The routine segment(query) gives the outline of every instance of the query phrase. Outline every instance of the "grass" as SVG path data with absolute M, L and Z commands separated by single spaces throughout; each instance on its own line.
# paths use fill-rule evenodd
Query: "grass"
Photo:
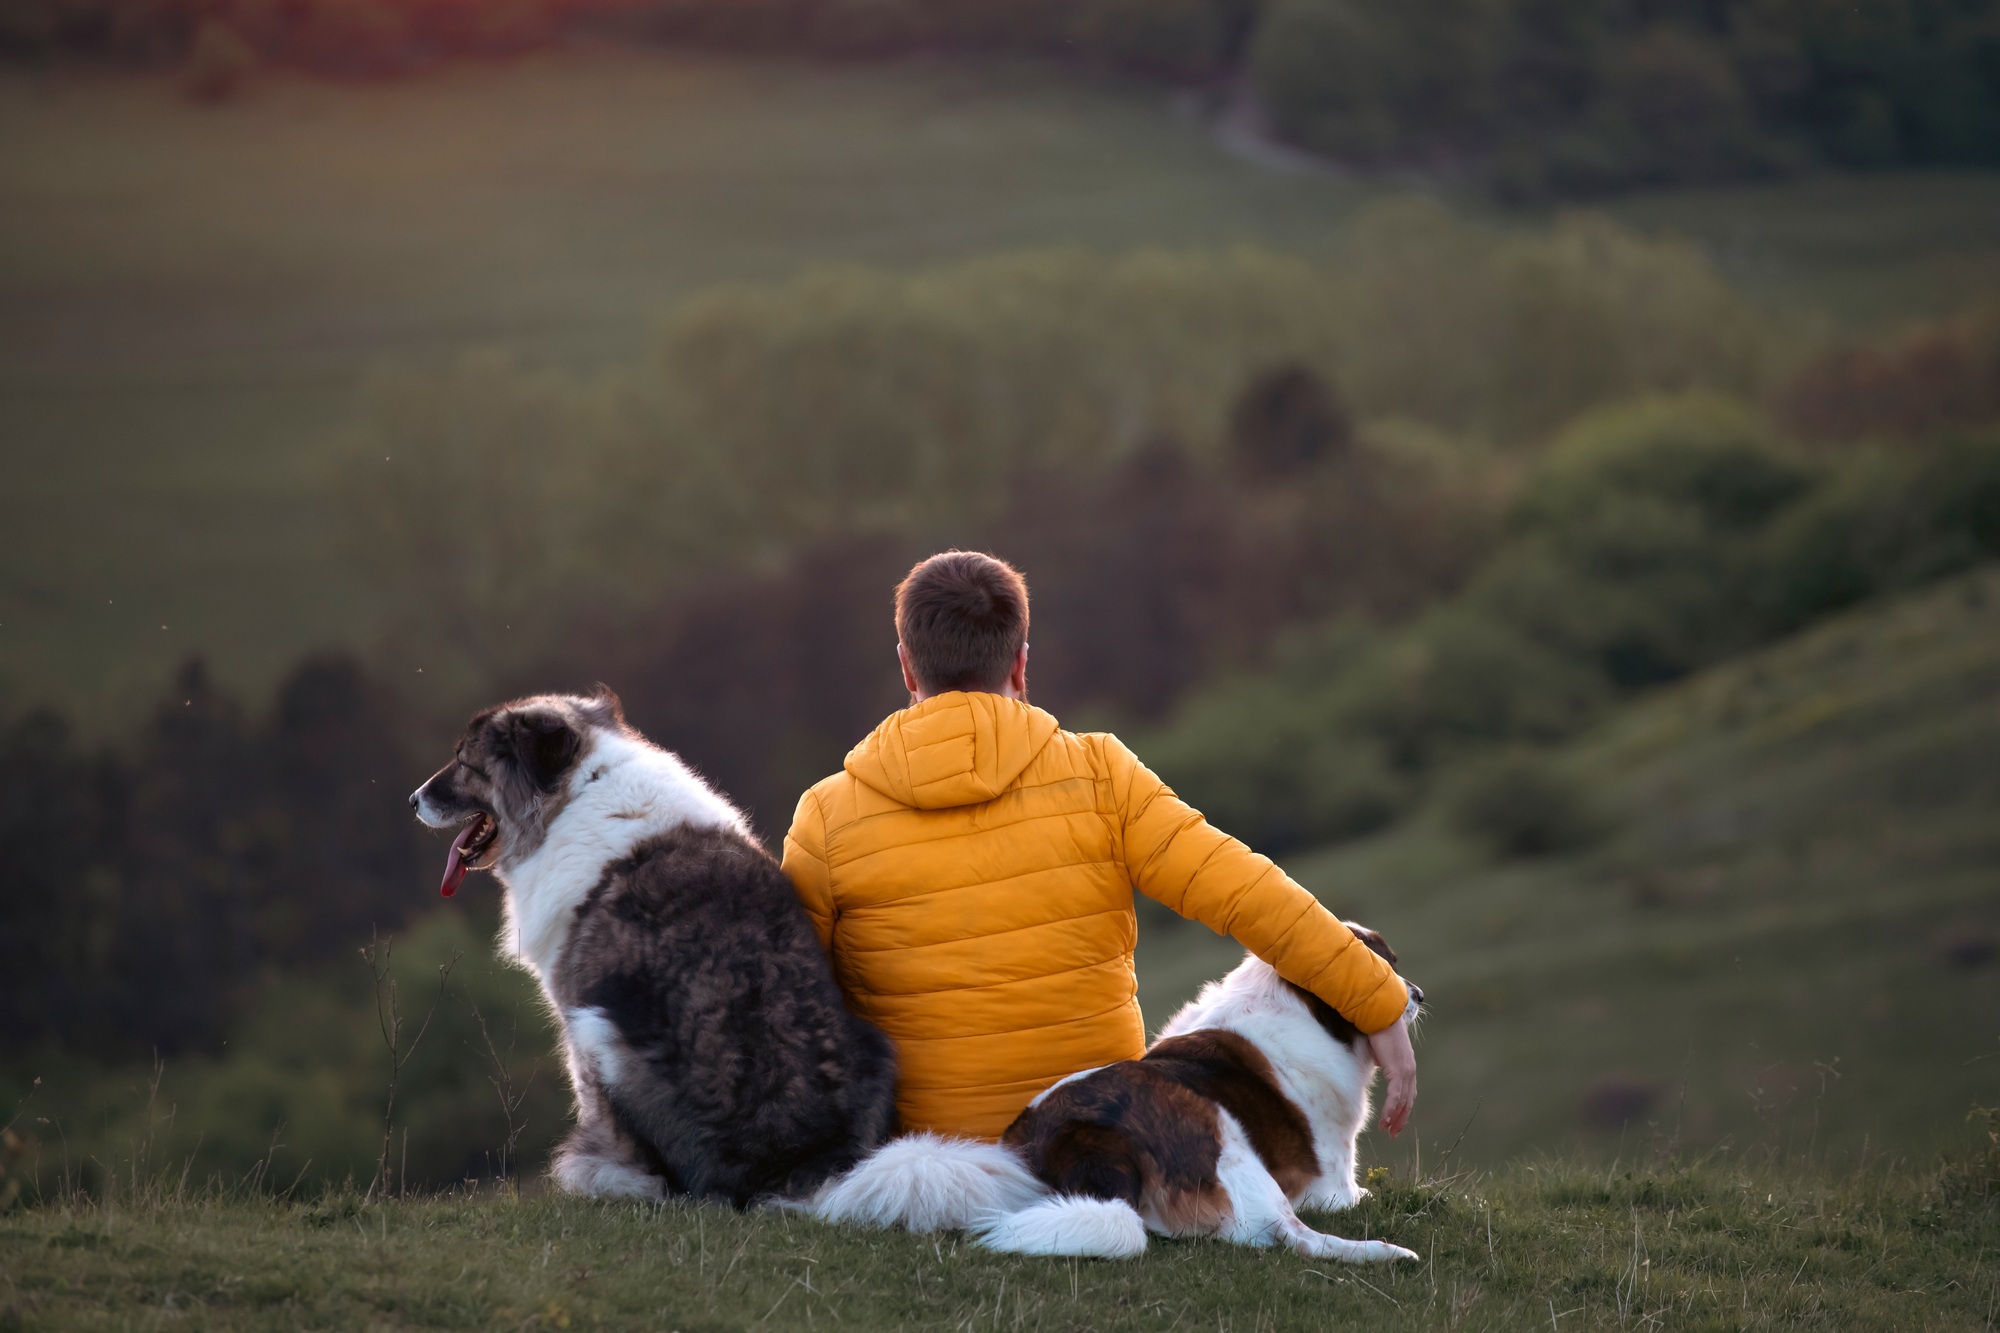
M 2000 768 L 2000 570 L 1990 569 L 1907 598 L 1866 608 L 1643 700 L 1557 758 L 1604 802 L 1617 830 L 1607 842 L 1568 857 L 1503 861 L 1461 840 L 1433 813 L 1383 837 L 1299 862 L 1290 868 L 1335 909 L 1383 929 L 1429 997 L 1417 1131 L 1388 1160 L 1428 1160 L 1463 1133 L 1458 1160 L 1495 1163 L 1531 1150 L 1574 1151 L 1597 1161 L 1661 1144 L 1759 1143 L 1849 1161 L 1870 1151 L 1919 1152 L 1955 1130 L 1966 1105 L 2000 1097 Z M 1151 1022 L 1239 956 L 1225 940 L 1151 919 L 1141 955 L 1142 999 Z
M 490 1194 L 373 1202 L 338 1193 L 306 1204 L 242 1196 L 75 1200 L 0 1215 L 0 1329 L 300 1327 L 771 1329 L 1186 1329 L 1441 1328 L 1992 1329 L 2000 1292 L 2000 1150 L 1976 1143 L 1924 1169 L 1873 1169 L 1838 1176 L 1774 1162 L 1668 1162 L 1594 1169 L 1548 1160 L 1495 1173 L 1385 1179 L 1359 1208 L 1317 1221 L 1344 1234 L 1389 1236 L 1420 1252 L 1423 1262 L 1393 1269 L 1351 1268 L 1216 1243 L 1156 1241 L 1144 1259 L 1118 1264 L 984 1254 L 959 1239 L 831 1228 L 791 1217 L 685 1205 L 660 1208 Z
M 579 48 L 363 87 L 271 74 L 232 106 L 192 106 L 167 78 L 0 72 L 0 525 L 0 694 L 70 705 L 93 731 L 113 732 L 149 702 L 178 658 L 206 651 L 230 685 L 258 692 L 308 647 L 369 644 L 383 614 L 343 546 L 327 493 L 329 454 L 371 369 L 439 363 L 472 346 L 505 346 L 532 360 L 589 368 L 642 355 L 652 322 L 670 301 L 722 280 L 785 278 L 813 261 L 911 266 L 1021 247 L 1257 244 L 1314 254 L 1356 205 L 1385 187 L 1340 177 L 1278 174 L 1229 157 L 1158 89 L 1095 83 L 1036 67 L 921 62 L 851 66 L 752 62 Z M 1867 321 L 1951 308 L 2000 284 L 2000 175 L 1835 177 L 1745 191 L 1684 192 L 1621 202 L 1624 217 L 1697 235 L 1753 290 L 1778 306 Z

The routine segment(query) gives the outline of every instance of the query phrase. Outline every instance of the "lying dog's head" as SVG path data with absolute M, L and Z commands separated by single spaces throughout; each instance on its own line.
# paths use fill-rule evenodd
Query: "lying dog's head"
M 1347 921 L 1343 923 L 1361 942 L 1396 969 L 1400 977 L 1399 956 L 1380 933 L 1357 922 Z M 1422 988 L 1404 977 L 1413 1010 L 1411 1017 L 1415 1016 L 1414 1009 L 1421 1007 L 1425 996 Z
M 1303 988 L 1291 985 L 1292 991 L 1303 1000 L 1321 1026 L 1339 1042 L 1351 1046 L 1365 1043 L 1365 1037 L 1355 1025 L 1327 1003 Z M 1343 922 L 1363 944 L 1395 968 L 1399 963 L 1398 955 L 1379 932 L 1355 922 Z M 1404 978 L 1409 997 L 1405 1017 L 1413 1021 L 1419 1016 L 1425 993 L 1420 986 Z
M 469 869 L 489 869 L 505 856 L 518 861 L 539 846 L 552 818 L 562 807 L 568 779 L 596 733 L 627 731 L 618 698 L 603 686 L 592 696 L 544 695 L 520 699 L 482 711 L 470 720 L 449 762 L 408 798 L 420 821 L 433 828 L 457 828 L 440 891 L 450 897 Z

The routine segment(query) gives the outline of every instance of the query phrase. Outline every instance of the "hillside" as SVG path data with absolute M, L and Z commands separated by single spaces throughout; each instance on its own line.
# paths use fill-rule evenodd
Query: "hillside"
M 358 86 L 280 74 L 224 109 L 188 104 L 169 78 L 52 78 L 0 70 L 0 427 L 7 467 L 0 517 L 12 548 L 0 574 L 0 692 L 131 710 L 190 651 L 206 651 L 228 677 L 261 691 L 308 648 L 369 643 L 381 621 L 336 521 L 330 464 L 372 372 L 436 368 L 472 347 L 503 347 L 530 363 L 589 368 L 642 356 L 669 302 L 719 282 L 787 279 L 806 263 L 928 264 L 1009 248 L 1076 245 L 1114 253 L 1150 244 L 1311 246 L 1368 191 L 1348 182 L 1273 175 L 1221 154 L 1159 94 L 1095 87 L 1031 67 L 938 65 L 859 69 L 595 49 L 447 69 L 421 81 Z
M 1282 174 L 1235 158 L 1156 87 L 1094 81 L 1030 65 L 936 61 L 818 65 L 584 48 L 446 68 L 407 83 L 352 85 L 274 72 L 223 108 L 188 103 L 169 77 L 0 72 L 0 437 L 7 441 L 0 518 L 11 544 L 0 574 L 0 698 L 59 701 L 105 732 L 125 724 L 185 655 L 206 652 L 225 681 L 261 694 L 305 649 L 372 643 L 383 617 L 334 513 L 335 456 L 364 384 L 379 370 L 432 371 L 470 348 L 499 347 L 535 363 L 587 370 L 640 357 L 669 303 L 723 281 L 787 279 L 814 262 L 906 267 L 1055 244 L 1117 254 L 1149 246 L 1256 246 L 1317 257 L 1357 204 L 1392 187 L 1332 174 Z M 1639 226 L 1686 232 L 1751 296 L 1804 320 L 1880 322 L 1947 311 L 2000 287 L 2000 185 L 1992 173 L 1832 176 L 1780 186 L 1635 195 L 1612 211 Z
M 1496 1161 L 1527 1150 L 1623 1153 L 1659 1140 L 1837 1152 L 1914 1152 L 1961 1123 L 1970 1104 L 2000 1101 L 2000 696 L 2000 570 L 1988 569 L 1908 598 L 1867 608 L 1645 698 L 1560 756 L 1602 798 L 1615 832 L 1588 853 L 1500 864 L 1449 831 L 1434 811 L 1387 835 L 1290 865 L 1330 906 L 1383 929 L 1429 997 L 1418 1127 L 1426 1160 L 1464 1133 L 1459 1160 Z M 1234 961 L 1227 942 L 1149 916 L 1141 953 L 1142 999 L 1154 1024 L 1198 984 Z

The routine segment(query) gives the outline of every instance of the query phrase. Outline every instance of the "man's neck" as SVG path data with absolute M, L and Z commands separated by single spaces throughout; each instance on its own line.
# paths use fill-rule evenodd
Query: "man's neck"
M 987 693 L 1020 702 L 1027 702 L 1026 690 L 1017 690 L 1009 683 L 996 687 L 966 688 L 955 690 L 931 692 L 918 691 L 911 694 L 909 706 L 914 706 L 944 693 Z

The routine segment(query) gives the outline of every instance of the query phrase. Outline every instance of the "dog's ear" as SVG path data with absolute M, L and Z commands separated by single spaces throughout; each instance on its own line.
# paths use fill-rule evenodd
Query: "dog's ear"
M 508 737 L 514 762 L 525 781 L 539 793 L 553 792 L 573 764 L 582 745 L 582 736 L 566 717 L 553 710 L 536 708 L 513 713 L 509 719 Z
M 609 685 L 599 681 L 596 685 L 590 701 L 608 720 L 610 724 L 623 730 L 627 725 L 620 698 Z
M 1365 946 L 1389 963 L 1393 968 L 1399 961 L 1397 954 L 1380 933 L 1356 922 L 1349 921 L 1343 923 Z

